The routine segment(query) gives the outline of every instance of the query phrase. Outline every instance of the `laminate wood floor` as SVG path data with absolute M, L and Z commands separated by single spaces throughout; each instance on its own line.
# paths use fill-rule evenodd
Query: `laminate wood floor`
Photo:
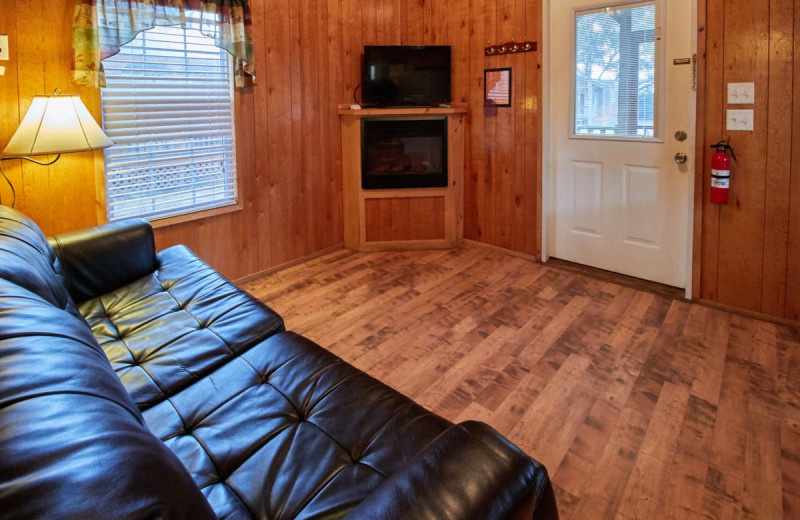
M 546 466 L 553 482 L 562 519 L 759 519 L 800 518 L 800 328 L 762 321 L 690 303 L 685 300 L 557 266 L 544 265 L 478 244 L 467 244 L 455 250 L 358 254 L 343 250 L 241 284 L 284 316 L 288 329 L 302 333 L 349 362 L 452 421 L 475 419 L 486 421 Z

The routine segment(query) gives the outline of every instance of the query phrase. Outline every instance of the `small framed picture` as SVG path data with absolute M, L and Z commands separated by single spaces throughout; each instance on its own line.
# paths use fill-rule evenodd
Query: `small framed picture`
M 484 72 L 484 83 L 485 105 L 490 106 L 507 107 L 511 106 L 512 85 L 511 76 L 511 68 L 498 68 L 496 69 L 486 69 Z

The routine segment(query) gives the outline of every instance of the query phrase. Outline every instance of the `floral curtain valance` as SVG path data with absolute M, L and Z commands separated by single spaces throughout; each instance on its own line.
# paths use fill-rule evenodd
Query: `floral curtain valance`
M 202 34 L 214 38 L 216 46 L 225 50 L 234 57 L 235 85 L 241 87 L 254 84 L 255 68 L 251 35 L 251 15 L 247 0 L 76 0 L 73 25 L 73 42 L 72 83 L 85 86 L 105 87 L 105 78 L 101 61 L 119 52 L 121 46 L 135 38 L 138 33 L 158 25 L 179 25 L 184 28 L 199 30 Z

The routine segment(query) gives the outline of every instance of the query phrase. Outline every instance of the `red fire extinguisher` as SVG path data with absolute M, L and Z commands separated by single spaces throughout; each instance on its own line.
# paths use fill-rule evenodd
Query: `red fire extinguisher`
M 710 146 L 718 151 L 712 156 L 712 164 L 711 181 L 710 198 L 711 202 L 717 204 L 728 204 L 729 199 L 730 177 L 730 159 L 726 152 L 730 151 L 732 158 L 736 160 L 734 152 L 729 143 L 729 140 L 723 140 Z

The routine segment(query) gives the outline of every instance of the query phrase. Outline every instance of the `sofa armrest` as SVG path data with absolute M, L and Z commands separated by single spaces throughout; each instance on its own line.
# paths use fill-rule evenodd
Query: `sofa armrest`
M 157 265 L 154 238 L 151 225 L 144 219 L 131 219 L 82 230 L 54 235 L 48 239 L 59 260 L 61 270 L 71 296 L 78 303 L 114 290 L 156 271 Z
M 486 424 L 470 421 L 453 426 L 442 434 L 386 481 L 348 514 L 347 519 L 373 519 L 377 520 L 410 519 L 502 519 L 517 518 L 554 520 L 558 518 L 551 485 L 545 467 L 529 457 Z

